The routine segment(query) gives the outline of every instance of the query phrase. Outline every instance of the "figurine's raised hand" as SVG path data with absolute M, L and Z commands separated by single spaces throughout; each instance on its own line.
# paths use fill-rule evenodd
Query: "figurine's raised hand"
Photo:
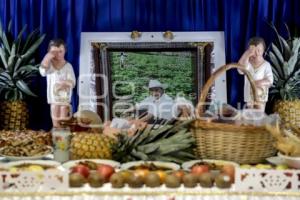
M 44 56 L 44 57 L 41 63 L 41 64 L 44 68 L 48 69 L 50 66 L 51 61 L 55 56 L 53 53 L 49 52 Z
M 247 48 L 247 53 L 249 57 L 254 56 L 256 53 L 256 47 L 254 45 L 250 45 L 248 49 Z

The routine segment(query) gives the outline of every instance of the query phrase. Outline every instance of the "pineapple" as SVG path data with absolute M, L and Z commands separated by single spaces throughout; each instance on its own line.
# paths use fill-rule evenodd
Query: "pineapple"
M 25 129 L 28 124 L 28 116 L 29 116 L 26 104 L 24 101 L 26 96 L 37 96 L 29 89 L 28 84 L 32 78 L 38 71 L 39 65 L 34 65 L 34 54 L 44 39 L 45 35 L 40 36 L 38 30 L 36 30 L 29 34 L 26 41 L 23 41 L 22 37 L 27 27 L 26 24 L 22 29 L 16 38 L 14 38 L 11 29 L 12 25 L 10 21 L 7 31 L 5 33 L 0 22 L 0 95 L 1 106 L 0 111 L 0 128 L 5 129 L 18 130 Z
M 274 111 L 278 112 L 282 120 L 284 126 L 288 128 L 292 126 L 292 125 L 300 127 L 300 99 L 299 101 L 300 93 L 300 38 L 291 38 L 290 36 L 286 39 L 279 35 L 274 25 L 272 23 L 271 26 L 276 33 L 277 41 L 271 44 L 271 49 L 268 53 L 272 67 L 273 72 L 274 76 L 274 82 L 270 93 L 272 102 L 275 102 Z
M 299 100 L 287 101 L 280 101 L 276 102 L 275 107 L 274 105 L 274 110 L 279 113 L 285 126 L 285 127 L 290 128 L 294 126 L 299 127 L 300 127 L 300 100 L 298 99 Z
M 112 146 L 115 142 L 116 141 L 112 138 L 99 133 L 78 132 L 80 133 L 74 133 L 74 135 L 71 140 L 71 146 L 70 151 L 71 155 L 71 159 L 85 159 L 83 158 L 90 159 L 94 158 L 107 159 L 111 159 L 112 157 Z
M 139 160 L 147 160 L 152 161 L 156 160 L 161 161 L 167 161 L 171 162 L 182 163 L 189 160 L 196 159 L 192 152 L 195 141 L 192 135 L 185 126 L 192 121 L 185 121 L 178 124 L 174 126 L 163 124 L 156 128 L 158 125 L 155 124 L 147 127 L 143 130 L 139 130 L 134 136 L 130 137 L 125 134 L 120 134 L 118 138 L 118 142 L 112 147 L 112 155 L 113 159 L 118 161 L 122 163 L 125 162 Z
M 9 130 L 25 130 L 28 124 L 29 116 L 28 112 L 27 105 L 24 101 L 5 101 L 1 103 L 0 104 L 0 120 L 2 123 L 0 129 Z

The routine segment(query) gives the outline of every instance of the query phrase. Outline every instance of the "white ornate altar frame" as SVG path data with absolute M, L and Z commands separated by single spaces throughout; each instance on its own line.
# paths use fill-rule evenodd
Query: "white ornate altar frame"
M 96 43 L 157 43 L 164 43 L 168 44 L 172 43 L 189 42 L 193 43 L 208 42 L 213 44 L 213 49 L 211 57 L 213 65 L 217 68 L 225 63 L 225 55 L 224 32 L 173 32 L 174 36 L 172 40 L 167 40 L 163 36 L 163 32 L 142 32 L 140 38 L 133 40 L 131 36 L 131 32 L 83 32 L 81 35 L 80 62 L 80 73 L 78 81 L 79 108 L 97 111 L 97 102 L 94 71 L 93 50 L 93 44 Z M 226 74 L 223 74 L 220 78 L 216 80 L 214 88 L 215 100 L 222 102 L 227 102 Z M 104 88 L 108 88 L 108 86 L 104 86 Z M 107 119 L 106 115 L 104 119 Z

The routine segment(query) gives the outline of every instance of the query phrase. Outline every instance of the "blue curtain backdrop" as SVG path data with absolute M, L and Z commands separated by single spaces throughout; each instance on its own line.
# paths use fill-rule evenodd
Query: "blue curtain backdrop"
M 68 48 L 67 58 L 73 65 L 77 77 L 79 70 L 80 32 L 96 31 L 99 32 L 116 32 L 137 30 L 142 31 L 163 31 L 167 30 L 178 31 L 225 31 L 226 55 L 226 62 L 236 62 L 239 58 L 246 47 L 247 41 L 251 36 L 260 36 L 266 39 L 268 45 L 272 39 L 272 33 L 266 22 L 274 22 L 280 30 L 283 30 L 283 22 L 285 22 L 290 26 L 292 33 L 300 24 L 300 18 L 299 14 L 300 6 L 300 1 L 294 0 L 0 0 L 0 11 L 1 21 L 5 28 L 11 18 L 13 22 L 13 30 L 15 34 L 19 31 L 24 24 L 28 24 L 27 34 L 35 28 L 40 26 L 41 32 L 47 34 L 46 39 L 40 49 L 39 56 L 39 60 L 45 54 L 47 45 L 50 39 L 59 37 L 63 39 L 67 42 Z M 32 127 L 36 129 L 43 128 L 48 130 L 51 126 L 49 114 L 49 108 L 46 103 L 46 86 L 45 79 L 40 78 L 34 82 L 34 90 L 40 95 L 40 99 L 33 99 L 30 101 L 32 113 Z M 228 89 L 228 101 L 234 106 L 243 101 L 243 77 L 237 74 L 236 69 L 227 73 Z M 78 103 L 78 98 L 75 96 L 73 100 L 73 107 L 76 108 Z

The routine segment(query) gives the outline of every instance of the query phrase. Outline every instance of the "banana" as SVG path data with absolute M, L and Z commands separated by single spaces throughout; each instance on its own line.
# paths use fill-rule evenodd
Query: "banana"
M 286 129 L 281 130 L 278 123 L 277 122 L 276 126 L 266 125 L 266 128 L 272 135 L 276 140 L 275 146 L 278 150 L 286 155 L 296 157 L 300 156 L 300 138 L 298 137 L 289 130 L 284 130 Z M 291 130 L 294 131 L 299 129 L 297 128 L 295 128 Z

